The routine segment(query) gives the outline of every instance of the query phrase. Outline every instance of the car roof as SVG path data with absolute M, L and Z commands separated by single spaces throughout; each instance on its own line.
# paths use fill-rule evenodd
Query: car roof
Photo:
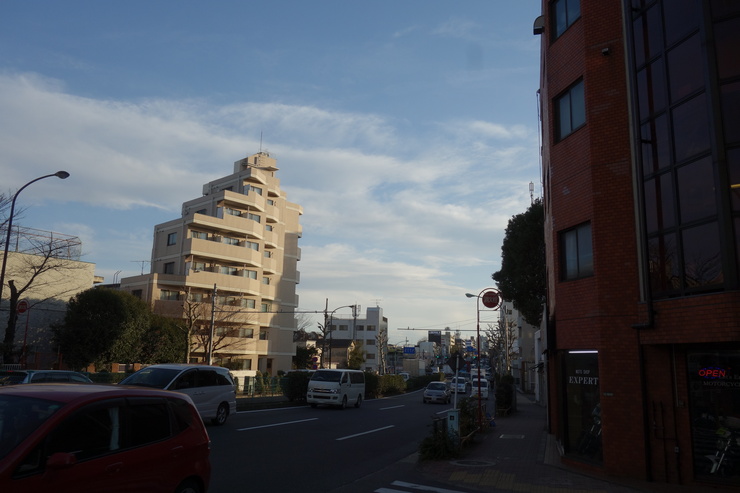
M 144 369 L 170 369 L 181 370 L 193 368 L 194 369 L 200 369 L 207 368 L 217 370 L 229 371 L 226 368 L 217 366 L 209 365 L 199 365 L 179 363 L 169 363 L 167 364 L 159 364 L 151 365 L 141 368 Z
M 76 402 L 93 402 L 104 398 L 127 397 L 150 397 L 154 396 L 182 398 L 183 394 L 155 389 L 136 387 L 97 384 L 85 385 L 62 383 L 41 383 L 0 387 L 0 397 L 6 395 L 44 399 L 67 403 Z

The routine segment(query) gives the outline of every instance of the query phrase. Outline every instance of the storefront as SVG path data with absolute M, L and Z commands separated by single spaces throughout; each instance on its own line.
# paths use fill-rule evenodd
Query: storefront
M 699 351 L 687 353 L 689 394 L 692 428 L 692 440 L 694 459 L 694 473 L 698 480 L 733 484 L 740 486 L 740 351 Z
M 567 454 L 575 458 L 602 463 L 601 417 L 598 358 L 598 351 L 570 351 L 565 355 L 563 374 L 565 378 L 564 385 L 566 440 L 565 446 Z

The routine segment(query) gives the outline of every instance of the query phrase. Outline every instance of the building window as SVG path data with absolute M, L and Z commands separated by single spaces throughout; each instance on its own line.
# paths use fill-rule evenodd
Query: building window
M 262 340 L 268 340 L 268 334 L 267 330 L 261 330 L 260 332 L 259 339 Z
M 200 239 L 207 240 L 208 238 L 208 234 L 204 232 L 198 231 L 191 231 L 191 237 L 196 239 Z
M 560 238 L 562 279 L 567 280 L 577 279 L 593 275 L 593 254 L 591 232 L 591 223 L 585 223 L 569 230 L 565 231 L 560 234 Z
M 376 358 L 376 357 L 375 353 L 366 353 L 366 360 L 375 360 Z
M 250 213 L 248 215 L 248 219 L 254 220 L 255 222 L 260 223 L 261 221 L 261 216 L 256 214 Z
M 166 274 L 174 274 L 175 272 L 175 263 L 173 262 L 168 262 L 164 264 L 163 269 L 163 273 Z
M 252 328 L 240 328 L 239 331 L 239 337 L 244 338 L 254 338 L 254 329 Z
M 246 241 L 245 245 L 243 245 L 247 248 L 257 251 L 259 251 L 259 243 L 251 241 Z
M 262 284 L 266 285 L 270 285 L 270 278 L 266 276 L 265 275 L 262 279 Z
M 175 245 L 177 242 L 177 233 L 175 232 L 173 233 L 169 233 L 167 237 L 167 246 Z
M 347 331 L 348 329 L 348 325 L 339 325 L 339 330 L 342 331 Z
M 221 266 L 219 270 L 220 274 L 233 275 L 237 275 L 239 270 L 235 267 L 225 266 Z
M 580 18 L 580 0 L 556 0 L 551 3 L 551 13 L 553 40 L 561 36 L 576 20 Z
M 270 311 L 270 307 L 271 308 L 269 303 L 261 303 L 261 310 L 263 313 L 268 312 Z
M 245 307 L 248 308 L 254 309 L 256 306 L 256 301 L 253 299 L 246 299 L 245 302 Z
M 178 291 L 168 290 L 162 290 L 160 293 L 160 300 L 166 300 L 175 301 L 179 299 L 179 293 Z
M 257 279 L 257 271 L 246 269 L 243 272 L 243 276 L 250 279 Z
M 271 258 L 273 257 L 273 253 L 271 251 L 267 250 L 265 250 L 264 253 L 264 257 L 267 258 Z
M 267 204 L 272 206 L 276 205 L 275 204 L 274 200 L 270 199 L 267 199 Z
M 137 290 L 133 290 L 131 293 L 133 296 L 139 299 L 142 299 L 142 294 L 143 294 L 142 290 L 138 289 Z
M 239 244 L 239 240 L 237 238 L 227 237 L 223 237 L 222 242 L 226 244 L 233 245 L 237 245 Z
M 366 330 L 369 331 L 374 331 L 376 330 L 376 326 L 374 325 L 367 325 Z
M 563 139 L 585 124 L 585 109 L 584 85 L 582 80 L 572 86 L 564 93 L 559 96 L 555 101 L 556 125 L 556 136 L 558 141 Z
M 262 188 L 250 185 L 246 185 L 245 188 L 245 194 L 248 194 L 248 192 L 254 192 L 259 195 L 263 195 L 263 190 Z
M 267 231 L 271 231 L 269 232 L 273 231 L 273 226 L 269 224 L 265 225 L 265 227 L 266 232 Z
M 224 211 L 226 215 L 241 216 L 242 214 L 242 212 L 238 210 L 227 207 L 224 207 Z

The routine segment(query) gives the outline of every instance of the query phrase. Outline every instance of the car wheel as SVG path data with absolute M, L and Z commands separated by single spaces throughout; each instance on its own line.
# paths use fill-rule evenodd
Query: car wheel
M 203 491 L 198 482 L 194 480 L 190 479 L 186 480 L 179 484 L 175 490 L 175 493 L 202 493 Z
M 229 413 L 229 409 L 227 403 L 221 403 L 217 410 L 216 417 L 212 419 L 212 423 L 219 426 L 223 425 L 226 421 L 228 417 Z
M 341 402 L 340 407 L 342 409 L 346 409 L 347 405 L 347 397 L 348 396 L 344 395 Z
M 362 395 L 358 395 L 358 397 L 356 402 L 354 405 L 355 408 L 360 408 L 360 407 L 362 403 Z

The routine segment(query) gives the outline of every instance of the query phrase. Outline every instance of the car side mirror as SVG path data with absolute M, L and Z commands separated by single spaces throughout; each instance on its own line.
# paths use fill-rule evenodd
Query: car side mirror
M 75 454 L 71 453 L 58 452 L 53 454 L 47 459 L 46 463 L 46 467 L 50 469 L 61 469 L 68 468 L 76 464 L 77 462 Z

